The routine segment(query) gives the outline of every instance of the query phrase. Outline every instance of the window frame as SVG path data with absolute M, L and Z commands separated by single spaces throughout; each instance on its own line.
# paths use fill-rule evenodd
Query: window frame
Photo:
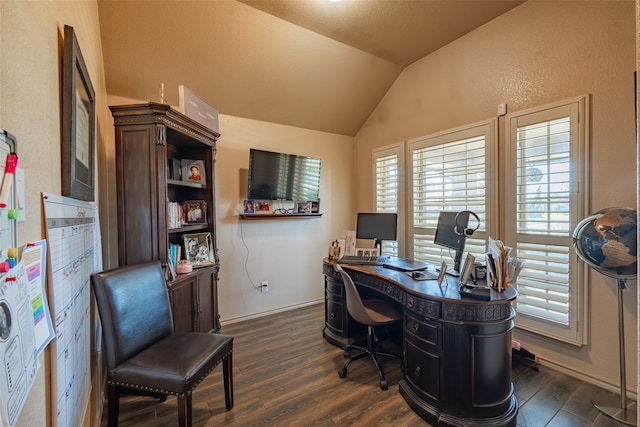
M 570 175 L 569 222 L 569 232 L 566 237 L 569 254 L 569 314 L 568 325 L 564 325 L 517 311 L 517 299 L 514 305 L 518 314 L 516 318 L 516 328 L 532 332 L 577 346 L 588 344 L 588 269 L 585 263 L 579 261 L 572 244 L 571 234 L 577 224 L 589 211 L 589 148 L 590 144 L 589 131 L 589 97 L 584 95 L 509 114 L 505 118 L 505 190 L 504 220 L 505 228 L 505 243 L 515 249 L 518 243 L 517 218 L 517 153 L 517 133 L 519 127 L 568 116 L 570 117 L 570 148 L 569 161 L 571 166 Z M 553 241 L 553 236 L 535 236 L 538 244 Z M 530 232 L 524 240 L 529 242 L 533 239 Z
M 372 168 L 373 196 L 373 212 L 392 212 L 388 210 L 378 210 L 378 199 L 379 195 L 377 189 L 378 180 L 377 179 L 377 166 L 380 159 L 391 156 L 397 156 L 398 172 L 397 174 L 398 178 L 397 189 L 398 187 L 397 203 L 398 225 L 397 256 L 401 257 L 405 257 L 406 249 L 404 210 L 406 197 L 405 182 L 405 169 L 404 142 L 399 142 L 374 149 L 372 153 Z
M 421 259 L 425 257 L 416 255 L 416 239 L 423 235 L 431 240 L 435 234 L 436 223 L 434 222 L 432 227 L 419 227 L 414 224 L 414 207 L 413 164 L 412 159 L 414 151 L 446 144 L 484 135 L 485 147 L 485 161 L 484 165 L 485 175 L 485 213 L 479 213 L 481 222 L 473 237 L 468 239 L 469 247 L 483 245 L 481 241 L 485 242 L 482 251 L 484 253 L 488 236 L 494 236 L 497 231 L 498 221 L 498 198 L 490 196 L 498 193 L 498 182 L 497 119 L 494 118 L 432 134 L 407 141 L 407 151 L 405 164 L 410 165 L 405 172 L 408 189 L 406 227 L 408 232 L 407 245 L 408 258 Z M 448 263 L 452 262 L 447 255 L 447 249 L 442 248 L 440 257 Z M 469 206 L 461 206 L 459 210 L 474 210 Z M 433 262 L 435 259 L 424 258 L 427 262 Z M 474 253 L 479 254 L 479 250 Z

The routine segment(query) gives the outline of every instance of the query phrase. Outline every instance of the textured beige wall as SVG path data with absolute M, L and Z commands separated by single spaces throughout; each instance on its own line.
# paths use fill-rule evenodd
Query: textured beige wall
M 18 226 L 18 244 L 45 238 L 45 232 L 41 200 L 41 192 L 61 193 L 61 71 L 64 24 L 73 26 L 96 94 L 97 120 L 97 148 L 99 161 L 103 160 L 105 150 L 103 138 L 106 131 L 113 131 L 105 128 L 107 116 L 105 88 L 97 9 L 95 2 L 50 2 L 0 1 L 0 86 L 2 90 L 0 101 L 0 126 L 16 136 L 18 143 L 19 166 L 26 170 L 26 221 Z M 48 348 L 40 359 L 41 365 L 34 385 L 18 421 L 18 426 L 39 426 L 50 425 L 49 381 Z M 98 185 L 102 185 L 100 171 L 99 165 Z
M 636 68 L 635 47 L 636 41 L 634 1 L 592 2 L 532 1 L 522 5 L 464 37 L 413 64 L 404 71 L 356 137 L 356 158 L 365 160 L 357 162 L 357 207 L 364 210 L 372 205 L 370 152 L 373 148 L 495 117 L 497 104 L 507 102 L 509 113 L 584 94 L 591 94 L 591 187 L 591 211 L 611 206 L 636 206 L 636 159 L 633 74 Z M 617 327 L 616 290 L 614 281 L 592 272 L 589 287 L 590 344 L 579 349 L 516 331 L 515 335 L 532 352 L 561 369 L 614 389 L 619 385 L 617 346 Z M 630 283 L 631 292 L 626 292 L 624 308 L 626 326 L 627 361 L 627 386 L 636 393 L 637 302 L 636 283 Z M 499 118 L 500 152 L 504 151 L 504 118 Z
M 351 146 L 350 138 L 221 115 L 222 136 L 218 152 L 218 244 L 222 261 L 220 297 L 222 321 L 283 308 L 275 298 L 286 298 L 287 305 L 322 297 L 319 259 L 325 255 L 327 240 L 354 226 L 356 209 L 370 209 L 370 149 L 494 116 L 497 103 L 508 102 L 510 112 L 584 93 L 592 93 L 593 210 L 616 204 L 636 205 L 632 72 L 637 68 L 633 2 L 529 2 L 406 69 L 357 137 L 355 153 L 343 145 Z M 63 24 L 74 25 L 97 96 L 100 206 L 104 253 L 116 258 L 113 162 L 113 129 L 105 94 L 97 10 L 94 2 L 32 2 L 0 0 L 0 126 L 18 136 L 20 164 L 26 170 L 27 222 L 19 227 L 19 242 L 44 238 L 40 192 L 60 193 L 60 70 Z M 246 169 L 249 147 L 296 152 L 323 157 L 322 198 L 322 220 L 240 223 L 236 214 L 245 189 L 242 169 Z M 607 383 L 617 383 L 617 340 L 615 334 L 615 292 L 609 280 L 592 274 L 590 316 L 592 324 L 591 345 L 578 350 L 527 336 L 521 338 L 527 347 L 556 364 Z M 42 366 L 17 426 L 48 425 L 50 407 L 47 400 L 49 372 L 44 356 Z M 635 380 L 637 355 L 636 288 L 625 294 L 625 319 L 627 323 L 627 373 Z M 272 290 L 265 296 L 252 289 L 243 265 L 247 252 L 242 238 L 249 248 L 247 267 L 253 281 L 271 280 Z M 629 388 L 635 388 L 635 381 L 628 381 Z
M 221 320 L 223 325 L 228 322 L 282 310 L 297 305 L 324 300 L 324 287 L 320 261 L 326 256 L 330 240 L 339 237 L 344 229 L 353 229 L 355 222 L 353 195 L 353 137 L 315 131 L 225 115 L 219 118 L 221 136 L 218 142 L 216 160 L 216 195 L 217 241 L 221 263 L 219 290 Z M 322 218 L 276 220 L 240 221 L 239 216 L 247 190 L 247 173 L 250 148 L 304 155 L 321 158 L 320 210 L 323 214 Z M 136 104 L 141 101 L 111 96 L 109 105 Z M 263 280 L 270 281 L 270 291 L 264 294 L 254 288 Z

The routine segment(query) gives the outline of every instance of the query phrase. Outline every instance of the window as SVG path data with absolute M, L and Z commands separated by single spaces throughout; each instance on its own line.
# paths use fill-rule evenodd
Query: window
M 579 262 L 572 248 L 572 232 L 584 215 L 588 181 L 586 177 L 587 151 L 586 119 L 587 97 L 582 97 L 569 101 L 509 115 L 506 119 L 507 131 L 507 164 L 505 225 L 506 229 L 505 243 L 515 249 L 517 257 L 524 261 L 525 267 L 519 277 L 517 287 L 519 295 L 514 305 L 518 314 L 515 322 L 518 327 L 578 345 L 586 343 L 586 285 L 586 266 Z
M 481 221 L 479 229 L 466 242 L 465 252 L 470 252 L 480 260 L 484 260 L 485 243 L 494 223 L 498 220 L 489 198 L 490 194 L 497 195 L 497 188 L 490 188 L 496 181 L 492 174 L 496 163 L 495 152 L 495 120 L 409 141 L 408 146 L 411 165 L 410 188 L 410 257 L 416 259 L 438 264 L 445 260 L 449 266 L 453 264 L 454 251 L 433 244 L 439 211 L 453 211 L 470 210 L 476 213 Z
M 401 143 L 390 146 L 373 151 L 375 193 L 374 191 L 374 206 L 376 212 L 387 212 L 399 214 L 398 237 L 402 236 L 402 219 L 400 205 L 401 196 L 403 193 L 401 182 L 402 164 L 402 156 L 403 152 Z M 386 255 L 391 255 L 398 256 L 400 252 L 397 241 L 382 241 L 382 253 Z

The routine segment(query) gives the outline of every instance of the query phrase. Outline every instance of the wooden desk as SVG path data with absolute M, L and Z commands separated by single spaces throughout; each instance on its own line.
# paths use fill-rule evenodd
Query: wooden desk
M 403 312 L 402 342 L 403 346 L 403 378 L 399 384 L 399 391 L 411 408 L 426 421 L 435 425 L 460 426 L 515 426 L 518 406 L 514 393 L 511 375 L 511 347 L 514 311 L 510 304 L 518 295 L 513 288 L 502 293 L 492 292 L 491 301 L 479 301 L 460 297 L 457 279 L 447 276 L 441 289 L 435 280 L 417 281 L 402 272 L 378 266 L 342 265 L 357 286 L 383 294 Z M 326 259 L 323 263 L 326 308 L 323 335 L 328 342 L 342 348 L 358 339 L 365 329 L 348 315 L 342 279 Z

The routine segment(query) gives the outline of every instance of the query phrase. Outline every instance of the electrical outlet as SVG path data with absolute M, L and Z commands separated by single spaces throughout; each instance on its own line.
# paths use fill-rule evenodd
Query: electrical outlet
M 269 282 L 267 281 L 262 281 L 261 284 L 261 292 L 264 293 L 269 291 Z

